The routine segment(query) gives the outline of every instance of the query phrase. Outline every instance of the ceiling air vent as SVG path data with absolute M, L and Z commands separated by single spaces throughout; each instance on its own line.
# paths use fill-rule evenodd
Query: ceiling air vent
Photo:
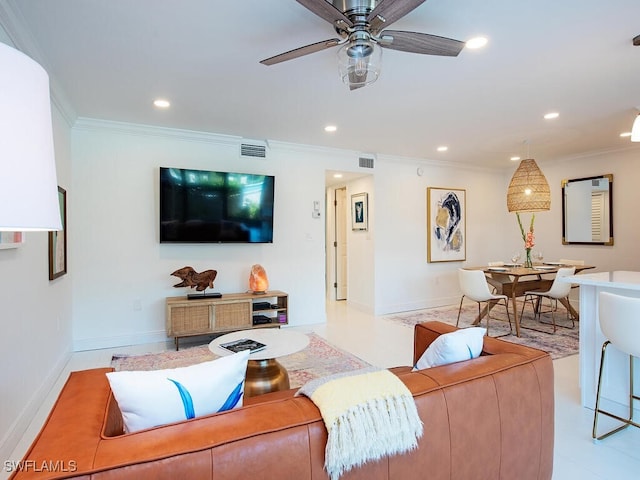
M 261 158 L 266 158 L 266 143 L 256 142 L 246 143 L 244 142 L 240 144 L 240 157 Z
M 372 158 L 363 157 L 359 157 L 359 167 L 366 168 L 374 168 L 374 159 Z

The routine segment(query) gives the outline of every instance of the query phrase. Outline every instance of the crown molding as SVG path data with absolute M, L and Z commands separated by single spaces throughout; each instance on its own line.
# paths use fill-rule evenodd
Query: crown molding
M 109 132 L 128 135 L 154 137 L 170 137 L 192 142 L 212 143 L 227 146 L 238 146 L 243 139 L 243 137 L 228 135 L 174 128 L 107 120 L 89 118 L 85 117 L 78 117 L 73 127 L 74 130 L 96 131 Z
M 40 49 L 32 34 L 28 28 L 14 0 L 8 0 L 4 2 L 0 2 L 0 25 L 9 38 L 13 47 L 21 51 L 27 55 L 42 66 L 48 74 L 50 87 L 52 105 L 58 110 L 69 127 L 72 127 L 76 120 L 77 115 L 60 84 L 52 73 L 52 69 L 46 58 L 44 58 Z
M 566 162 L 601 156 L 635 151 L 636 152 L 640 151 L 640 143 L 637 145 L 629 145 L 621 147 L 615 147 L 590 151 L 578 153 L 556 158 L 539 161 L 537 161 L 539 165 L 551 163 Z

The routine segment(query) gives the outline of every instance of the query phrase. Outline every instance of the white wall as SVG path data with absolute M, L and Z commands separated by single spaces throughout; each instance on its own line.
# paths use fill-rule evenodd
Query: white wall
M 383 314 L 456 303 L 459 299 L 456 269 L 462 266 L 483 264 L 492 260 L 504 258 L 504 246 L 509 243 L 509 235 L 519 235 L 517 223 L 510 224 L 511 219 L 507 214 L 505 193 L 511 172 L 422 160 L 378 156 L 372 175 L 345 183 L 348 200 L 353 193 L 367 192 L 369 196 L 369 230 L 365 232 L 351 231 L 350 219 L 348 229 L 349 284 L 348 301 L 350 305 L 368 312 Z M 427 187 L 466 189 L 467 198 L 466 219 L 466 262 L 427 263 L 427 244 L 426 193 Z M 334 186 L 327 193 L 328 204 L 332 203 Z M 328 269 L 327 285 L 331 286 L 333 271 Z M 514 229 L 507 228 L 505 234 L 505 225 L 511 225 Z M 423 175 L 416 174 L 419 166 Z
M 78 350 L 161 340 L 165 339 L 165 297 L 185 295 L 189 290 L 172 288 L 180 280 L 170 276 L 170 272 L 189 264 L 197 270 L 216 269 L 218 273 L 214 290 L 223 293 L 247 291 L 249 270 L 257 262 L 266 268 L 271 288 L 288 292 L 291 326 L 325 322 L 325 260 L 324 211 L 320 220 L 312 217 L 313 201 L 322 203 L 325 195 L 324 176 L 325 168 L 352 169 L 357 165 L 357 155 L 353 153 L 272 143 L 266 159 L 245 159 L 238 156 L 238 138 L 147 127 L 83 120 L 73 130 L 73 184 L 74 220 L 78 228 L 70 228 L 73 247 L 69 257 L 73 270 L 73 288 L 74 346 Z M 182 245 L 160 244 L 158 240 L 158 172 L 160 166 L 259 173 L 275 175 L 274 243 L 253 245 Z
M 0 411 L 0 458 L 7 459 L 20 438 L 68 359 L 71 351 L 71 282 L 68 274 L 50 282 L 48 278 L 48 232 L 31 232 L 26 234 L 26 243 L 17 249 L 0 250 L 0 319 L 2 330 L 0 337 L 0 396 L 2 404 Z M 67 190 L 70 177 L 70 129 L 54 106 L 52 111 L 58 184 Z M 20 161 L 17 159 L 0 159 L 0 165 L 7 161 Z M 73 226 L 73 217 L 70 211 L 69 222 Z
M 391 158 L 378 158 L 375 180 L 376 202 L 375 267 L 375 313 L 380 314 L 451 304 L 459 300 L 456 269 L 462 266 L 484 264 L 489 261 L 504 258 L 504 246 L 511 234 L 503 232 L 508 220 L 506 209 L 505 192 L 510 176 L 506 172 L 478 168 L 446 165 L 440 162 L 404 162 Z M 426 195 L 427 187 L 466 189 L 466 262 L 427 263 L 427 232 Z M 422 176 L 417 173 L 418 165 L 422 170 Z
M 187 264 L 198 270 L 215 269 L 219 271 L 214 290 L 226 293 L 246 290 L 250 265 L 258 262 L 266 268 L 272 288 L 289 292 L 292 326 L 325 322 L 325 212 L 320 220 L 312 217 L 313 202 L 325 198 L 324 170 L 357 170 L 357 153 L 273 143 L 266 159 L 240 159 L 237 152 L 238 138 L 112 123 L 83 120 L 73 131 L 73 180 L 75 221 L 84 228 L 71 229 L 72 240 L 74 344 L 77 350 L 165 340 L 165 297 L 186 294 L 187 290 L 171 288 L 178 280 L 168 274 Z M 459 298 L 455 271 L 458 266 L 480 264 L 502 256 L 510 235 L 495 235 L 509 221 L 503 197 L 510 175 L 502 171 L 419 161 L 425 175 L 416 175 L 416 159 L 378 158 L 374 169 L 347 184 L 347 200 L 353 193 L 368 192 L 369 228 L 366 232 L 348 230 L 348 302 L 354 307 L 379 314 L 453 303 Z M 274 243 L 267 245 L 167 245 L 158 243 L 158 167 L 162 166 L 265 173 L 276 175 Z M 431 186 L 467 189 L 467 262 L 426 263 L 426 188 Z M 514 222 L 512 235 L 517 239 L 517 227 Z
M 376 217 L 376 195 L 373 176 L 369 175 L 353 181 L 347 185 L 347 203 L 349 210 L 347 217 L 347 237 L 348 251 L 347 274 L 348 279 L 347 298 L 349 305 L 366 312 L 373 313 L 375 309 L 375 255 Z M 352 230 L 351 211 L 351 195 L 367 192 L 368 216 L 368 227 L 366 231 Z

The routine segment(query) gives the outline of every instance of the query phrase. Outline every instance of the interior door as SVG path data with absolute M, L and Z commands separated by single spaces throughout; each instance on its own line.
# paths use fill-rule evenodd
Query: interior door
M 335 241 L 334 241 L 336 265 L 335 271 L 336 275 L 335 288 L 336 286 L 336 300 L 347 300 L 347 201 L 346 188 L 340 188 L 335 190 Z

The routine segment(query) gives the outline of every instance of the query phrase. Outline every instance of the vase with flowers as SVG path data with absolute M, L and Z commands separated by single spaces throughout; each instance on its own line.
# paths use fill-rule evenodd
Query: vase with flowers
M 525 247 L 526 255 L 525 260 L 524 267 L 528 268 L 532 268 L 531 251 L 535 245 L 534 224 L 535 214 L 532 214 L 531 223 L 530 221 L 529 231 L 525 232 L 522 223 L 519 213 L 520 212 L 516 212 L 518 222 L 524 243 Z

